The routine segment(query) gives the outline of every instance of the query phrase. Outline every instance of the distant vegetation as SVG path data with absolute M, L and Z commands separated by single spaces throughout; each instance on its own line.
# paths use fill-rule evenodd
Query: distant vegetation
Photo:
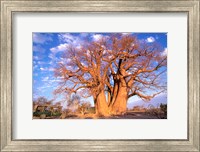
M 33 118 L 38 119 L 38 118 L 43 119 L 64 119 L 68 118 L 72 119 L 81 118 L 87 119 L 92 118 L 90 119 L 97 118 L 104 118 L 106 117 L 102 116 L 96 115 L 95 111 L 95 107 L 91 106 L 90 102 L 81 101 L 80 97 L 76 95 L 72 95 L 70 99 L 68 99 L 66 107 L 63 107 L 60 102 L 53 104 L 53 100 L 48 101 L 45 97 L 40 97 L 36 100 L 33 103 Z M 152 105 L 146 108 L 142 106 L 135 106 L 131 109 L 127 109 L 127 112 L 121 115 L 112 115 L 106 118 L 118 119 L 166 119 L 167 117 L 167 104 L 160 104 L 157 108 Z
M 145 112 L 146 115 L 149 115 L 154 116 L 160 119 L 166 119 L 167 117 L 167 104 L 162 104 L 162 103 L 157 107 L 152 106 L 154 105 L 150 105 L 146 108 L 142 106 L 135 106 L 130 110 L 128 111 L 139 112 Z
M 41 119 L 48 118 L 58 118 L 56 119 L 70 117 L 76 115 L 84 115 L 88 113 L 95 113 L 95 108 L 93 107 L 91 107 L 91 105 L 89 102 L 81 101 L 79 96 L 73 95 L 68 101 L 68 103 L 66 107 L 61 106 L 61 102 L 58 102 L 54 104 L 52 100 L 48 101 L 45 97 L 40 97 L 36 100 L 33 103 L 33 114 L 34 118 L 43 118 Z

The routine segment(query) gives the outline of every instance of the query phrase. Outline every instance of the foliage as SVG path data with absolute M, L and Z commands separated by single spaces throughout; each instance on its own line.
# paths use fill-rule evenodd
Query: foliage
M 145 110 L 146 109 L 142 106 L 135 106 L 131 109 L 134 111 L 136 111 L 141 112 Z
M 150 108 L 146 109 L 146 114 L 149 115 L 155 116 L 160 119 L 166 119 L 167 117 L 167 104 L 162 104 L 162 102 L 158 108 L 157 108 L 152 105 L 148 107 Z
M 48 111 L 45 110 L 44 112 L 40 112 L 40 111 L 33 112 L 33 116 L 39 117 L 40 115 L 44 114 L 48 117 L 52 116 L 51 115 L 51 113 L 52 112 Z
M 46 105 L 44 104 L 51 105 L 53 101 L 54 100 L 49 100 L 45 97 L 41 96 L 39 97 L 33 101 L 33 106 L 36 105 Z
M 46 110 L 44 112 L 40 112 L 40 111 L 33 112 L 33 116 L 39 117 L 44 114 L 47 116 L 45 117 L 59 116 L 62 114 L 59 112 L 53 112 Z
M 46 104 L 44 103 L 48 102 L 47 98 L 43 97 L 39 97 L 38 96 L 37 103 L 42 104 Z
M 161 102 L 160 107 L 161 111 L 164 112 L 165 115 L 167 115 L 167 104 L 162 104 Z
M 80 112 L 83 116 L 87 111 L 88 113 L 88 111 L 91 106 L 92 105 L 88 102 L 85 102 L 81 103 L 78 107 L 78 112 Z
M 53 116 L 61 116 L 61 113 L 59 112 L 54 112 L 50 115 Z
M 54 110 L 55 107 L 52 104 L 53 100 L 49 100 L 49 101 L 44 97 L 38 97 L 38 99 L 33 102 L 33 116 L 44 118 L 46 117 L 59 116 L 61 115 L 61 110 L 59 110 L 63 107 L 59 105 L 61 104 L 60 103 L 56 103 L 56 105 L 55 105 L 57 109 L 58 110 Z

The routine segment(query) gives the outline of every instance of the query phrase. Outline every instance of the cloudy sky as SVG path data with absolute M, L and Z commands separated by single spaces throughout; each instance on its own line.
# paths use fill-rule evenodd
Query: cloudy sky
M 110 33 L 33 33 L 33 38 L 32 36 L 33 44 L 33 96 L 34 100 L 40 96 L 45 96 L 48 100 L 54 99 L 58 101 L 59 100 L 63 98 L 61 97 L 57 97 L 56 99 L 52 92 L 56 89 L 57 84 L 60 80 L 59 79 L 54 77 L 54 68 L 56 64 L 56 63 L 61 62 L 64 60 L 61 56 L 62 53 L 70 43 L 77 47 L 80 47 L 84 40 L 86 39 L 90 41 L 97 41 L 101 38 L 106 36 L 109 37 Z M 145 41 L 148 43 L 152 43 L 156 42 L 160 44 L 164 50 L 163 53 L 167 54 L 167 33 L 123 33 L 124 35 L 128 34 L 132 34 L 137 36 L 139 40 Z

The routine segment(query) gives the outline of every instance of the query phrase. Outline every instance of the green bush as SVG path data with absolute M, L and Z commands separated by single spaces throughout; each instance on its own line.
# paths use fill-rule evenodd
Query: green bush
M 33 112 L 33 116 L 41 117 L 40 116 L 40 115 L 45 114 L 46 114 L 47 117 L 51 116 L 51 112 L 49 111 L 39 112 L 41 111 L 35 111 L 37 112 Z
M 61 113 L 59 112 L 54 112 L 53 111 L 52 116 L 61 116 Z

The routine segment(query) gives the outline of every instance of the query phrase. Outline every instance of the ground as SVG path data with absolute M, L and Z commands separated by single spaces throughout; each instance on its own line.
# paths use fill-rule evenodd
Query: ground
M 129 111 L 124 114 L 122 115 L 114 115 L 106 117 L 100 116 L 98 116 L 94 114 L 87 114 L 83 115 L 79 114 L 69 114 L 64 118 L 67 119 L 164 119 L 168 118 L 165 116 L 161 116 L 153 114 L 151 114 L 144 112 L 139 112 Z M 60 119 L 60 117 L 46 117 L 46 119 Z M 35 119 L 39 119 L 39 117 L 32 117 Z

